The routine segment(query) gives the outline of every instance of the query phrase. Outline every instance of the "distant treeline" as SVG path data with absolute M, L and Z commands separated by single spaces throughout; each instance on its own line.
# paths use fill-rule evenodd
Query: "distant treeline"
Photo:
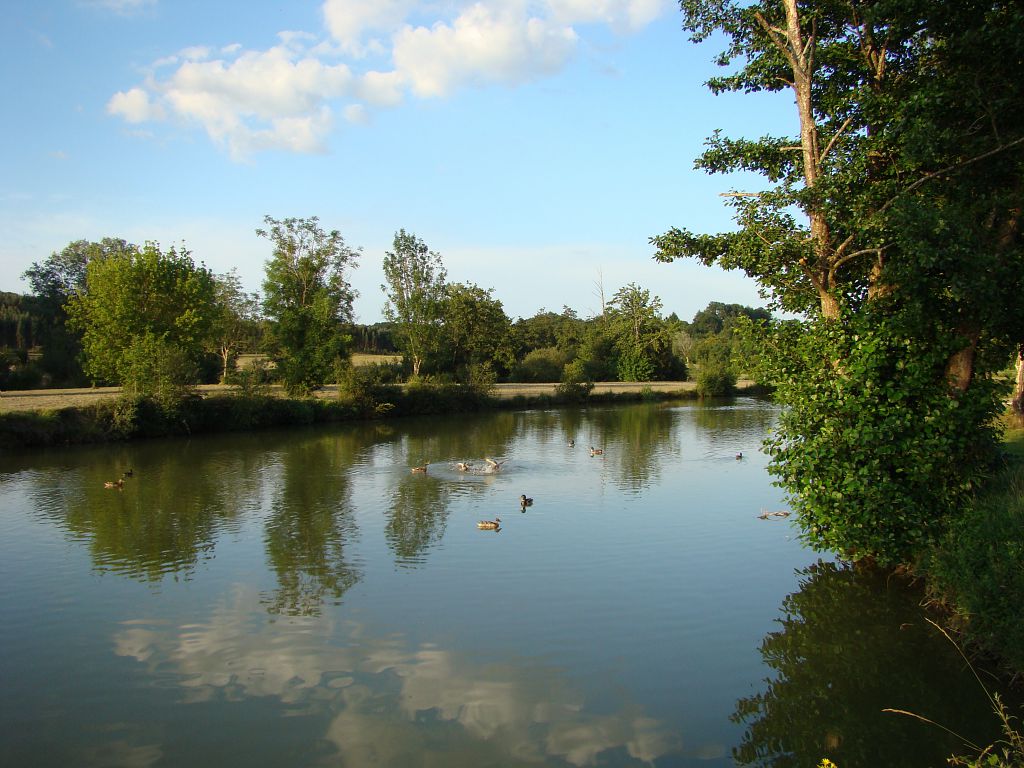
M 7 292 L 0 292 L 0 349 L 26 352 L 42 344 L 43 335 L 41 330 L 46 320 L 36 297 Z
M 79 366 L 80 349 L 76 335 L 65 326 L 66 317 L 58 306 L 33 296 L 0 291 L 0 389 L 12 390 L 53 386 L 87 386 L 89 382 Z M 605 317 L 580 318 L 567 307 L 561 313 L 542 310 L 532 317 L 519 319 L 511 323 L 503 346 L 506 352 L 503 362 L 496 365 L 501 380 L 529 382 L 562 381 L 567 365 L 585 358 L 591 380 L 617 380 L 612 345 L 607 336 Z M 750 350 L 744 348 L 734 331 L 740 318 L 760 322 L 772 319 L 768 310 L 712 301 L 687 322 L 673 313 L 663 319 L 663 332 L 668 338 L 661 364 L 649 377 L 656 380 L 685 380 L 692 369 L 728 368 L 735 376 L 750 375 Z M 371 324 L 354 324 L 348 327 L 351 353 L 399 355 L 393 323 L 380 322 Z M 241 341 L 233 356 L 265 352 L 269 332 L 265 319 L 247 320 L 240 335 Z M 212 353 L 200 375 L 203 383 L 218 382 L 218 363 Z M 445 363 L 441 358 L 428 360 L 427 374 L 444 375 Z

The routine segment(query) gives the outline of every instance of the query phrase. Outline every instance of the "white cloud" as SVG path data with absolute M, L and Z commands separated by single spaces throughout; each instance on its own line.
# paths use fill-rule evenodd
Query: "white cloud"
M 162 119 L 163 111 L 159 106 L 152 103 L 148 92 L 140 88 L 133 88 L 126 92 L 116 92 L 107 103 L 107 113 L 120 116 L 128 122 L 133 124 Z
M 145 84 L 112 95 L 106 110 L 134 124 L 171 117 L 200 125 L 210 137 L 239 159 L 256 150 L 274 148 L 300 152 L 323 152 L 337 110 L 350 122 L 367 123 L 370 109 L 399 106 L 409 93 L 421 98 L 445 98 L 463 87 L 514 86 L 556 74 L 574 57 L 579 43 L 578 25 L 608 25 L 618 33 L 640 29 L 664 11 L 669 0 L 339 0 L 323 0 L 322 11 L 327 38 L 303 31 L 281 31 L 278 44 L 264 50 L 247 50 L 237 43 L 218 47 L 192 46 L 156 61 Z M 107 8 L 140 8 L 147 0 L 101 0 Z M 350 67 L 372 55 L 377 67 L 353 71 Z
M 298 152 L 320 152 L 333 124 L 329 102 L 347 94 L 352 89 L 353 77 L 346 64 L 328 65 L 318 60 L 299 56 L 283 45 L 260 52 L 245 52 L 234 60 L 186 61 L 165 81 L 154 85 L 174 115 L 200 124 L 211 138 L 228 148 L 234 157 L 241 159 L 254 151 L 265 149 L 281 149 Z
M 404 78 L 398 72 L 381 72 L 371 71 L 362 76 L 357 88 L 357 92 L 360 97 L 377 106 L 395 106 L 401 103 L 404 97 L 403 89 L 405 84 Z
M 567 24 L 605 24 L 611 26 L 617 33 L 634 32 L 644 27 L 666 11 L 670 3 L 665 0 L 547 0 L 547 5 L 554 20 Z
M 368 31 L 390 33 L 399 28 L 416 4 L 413 0 L 325 0 L 322 10 L 326 27 L 333 38 L 341 45 L 343 50 L 353 53 L 360 53 L 363 49 L 362 42 L 364 36 Z
M 179 57 L 188 61 L 202 61 L 208 59 L 212 53 L 208 46 L 191 46 L 193 47 L 186 48 L 179 52 Z
M 351 123 L 364 125 L 370 123 L 370 117 L 364 105 L 360 104 L 352 104 L 345 107 L 344 114 L 346 120 Z
M 437 22 L 431 28 L 406 26 L 395 35 L 393 53 L 396 70 L 408 79 L 414 92 L 421 97 L 444 97 L 462 85 L 485 85 L 491 83 L 514 85 L 557 72 L 571 56 L 576 46 L 577 36 L 573 29 L 529 14 L 525 2 L 501 3 L 499 8 L 476 2 L 449 24 Z

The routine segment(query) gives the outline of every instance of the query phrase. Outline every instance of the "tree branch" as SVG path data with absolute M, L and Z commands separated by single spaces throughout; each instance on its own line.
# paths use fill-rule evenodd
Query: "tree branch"
M 1024 136 L 1009 143 L 968 159 L 927 174 L 896 194 L 882 205 L 873 215 L 879 215 L 893 205 L 900 197 L 913 191 L 933 179 L 959 170 L 1010 149 L 1018 145 L 1024 144 Z
M 819 157 L 819 163 L 823 162 L 825 158 L 829 153 L 835 143 L 846 130 L 852 122 L 853 117 L 849 116 L 844 122 L 833 137 L 831 138 Z

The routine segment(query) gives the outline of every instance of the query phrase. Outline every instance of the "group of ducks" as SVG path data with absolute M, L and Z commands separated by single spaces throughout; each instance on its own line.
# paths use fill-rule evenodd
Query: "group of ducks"
M 501 526 L 501 517 L 496 517 L 492 520 L 480 520 L 477 524 L 478 529 L 485 530 L 499 530 Z M 499 472 L 503 463 L 489 457 L 484 457 L 485 466 L 480 469 L 486 472 Z M 460 472 L 470 472 L 479 471 L 469 462 L 460 461 L 454 464 L 456 470 Z M 533 499 L 523 494 L 520 497 L 520 506 L 522 513 L 534 503 Z M 411 468 L 411 473 L 427 473 L 429 461 Z M 590 456 L 599 456 L 604 454 L 604 449 L 589 446 Z M 571 438 L 568 443 L 569 447 L 575 447 L 575 441 Z
M 500 530 L 501 517 L 496 517 L 492 520 L 482 520 L 478 521 L 477 526 L 479 529 L 486 530 Z M 523 494 L 520 497 L 520 501 L 521 511 L 525 512 L 526 508 L 533 505 L 533 499 Z
M 596 448 L 590 445 L 589 449 L 591 457 L 592 456 L 604 455 L 604 449 L 600 448 Z M 572 438 L 568 441 L 568 445 L 570 448 L 575 446 L 575 442 Z
M 115 481 L 104 481 L 104 488 L 109 489 L 116 489 L 120 490 L 124 487 L 126 479 L 133 476 L 133 469 L 127 469 L 122 474 L 121 478 Z
M 504 462 L 499 462 L 489 457 L 484 457 L 485 466 L 478 471 L 470 462 L 457 462 L 454 467 L 461 472 L 471 472 L 475 471 L 496 472 L 500 470 L 501 466 Z M 412 467 L 411 473 L 427 473 L 429 462 L 423 464 Z

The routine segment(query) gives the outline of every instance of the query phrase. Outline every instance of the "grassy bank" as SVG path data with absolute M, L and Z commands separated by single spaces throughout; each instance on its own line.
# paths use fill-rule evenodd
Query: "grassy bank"
M 81 406 L 0 413 L 0 448 L 39 447 L 258 429 L 433 414 L 452 414 L 497 409 L 521 409 L 576 404 L 599 404 L 697 397 L 693 391 L 660 391 L 647 387 L 626 392 L 590 392 L 573 387 L 558 388 L 539 394 L 496 395 L 460 385 L 428 385 L 358 386 L 352 391 L 343 390 L 331 397 L 287 398 L 268 393 L 246 394 L 228 391 L 203 397 L 196 395 L 166 406 L 150 398 L 111 397 Z
M 1017 422 L 1008 426 L 1005 438 L 1005 457 L 983 492 L 978 495 L 969 512 L 956 522 L 936 549 L 926 557 L 923 566 L 936 599 L 948 610 L 953 625 L 971 645 L 998 657 L 1018 679 L 1024 677 L 1024 426 Z

